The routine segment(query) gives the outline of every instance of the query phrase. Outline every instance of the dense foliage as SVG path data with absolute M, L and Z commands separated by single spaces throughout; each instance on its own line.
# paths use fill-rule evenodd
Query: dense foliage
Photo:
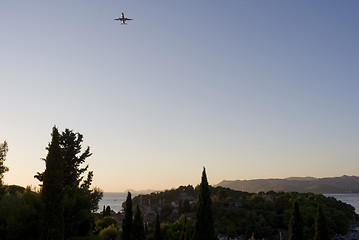
M 330 235 L 336 234 L 344 234 L 349 230 L 350 222 L 358 217 L 353 206 L 337 200 L 332 197 L 326 197 L 320 194 L 291 192 L 291 193 L 270 191 L 266 193 L 248 193 L 221 187 L 209 187 L 211 194 L 214 225 L 215 233 L 230 237 L 243 236 L 248 240 L 252 235 L 256 239 L 263 238 L 276 239 L 280 235 L 288 237 L 289 233 L 288 228 L 293 209 L 293 202 L 297 201 L 301 224 L 303 231 L 303 239 L 313 239 L 315 231 L 314 226 L 318 203 L 321 203 L 327 226 Z M 145 205 L 149 202 L 154 206 L 161 210 L 160 214 L 162 223 L 161 226 L 164 239 L 180 239 L 180 234 L 173 234 L 179 232 L 178 221 L 182 213 L 179 212 L 174 203 L 184 202 L 183 198 L 190 199 L 190 212 L 184 213 L 188 217 L 189 225 L 190 239 L 193 239 L 194 226 L 196 219 L 196 211 L 198 203 L 199 189 L 198 185 L 195 189 L 191 186 L 181 186 L 180 188 L 135 197 L 132 202 L 137 203 L 141 202 Z
M 215 224 L 216 228 L 219 233 L 226 233 L 231 236 L 245 235 L 249 236 L 254 233 L 255 238 L 270 237 L 275 237 L 279 231 L 283 233 L 287 233 L 290 218 L 292 211 L 292 206 L 294 201 L 298 202 L 300 216 L 303 229 L 303 239 L 313 239 L 314 235 L 314 220 L 318 203 L 322 204 L 324 216 L 326 216 L 328 229 L 330 229 L 330 234 L 338 233 L 343 234 L 349 230 L 350 221 L 357 216 L 354 207 L 336 200 L 335 198 L 309 193 L 304 194 L 296 193 L 275 192 L 271 191 L 266 193 L 250 194 L 245 193 L 237 199 L 231 196 L 230 192 L 225 200 L 214 202 L 215 220 Z
M 102 192 L 97 188 L 90 189 L 94 172 L 88 171 L 88 165 L 83 166 L 87 157 L 92 156 L 88 148 L 81 154 L 81 144 L 84 136 L 67 129 L 61 134 L 55 126 L 52 130 L 52 138 L 46 149 L 48 150 L 47 156 L 44 160 L 46 165 L 45 170 L 41 173 L 37 173 L 35 177 L 40 180 L 41 191 L 34 191 L 30 188 L 2 185 L 2 181 L 3 173 L 9 170 L 4 165 L 5 158 L 8 150 L 7 143 L 0 144 L 0 235 L 0 239 L 92 239 L 91 234 L 99 234 L 95 231 L 94 218 L 95 212 L 98 208 L 98 203 L 102 196 Z M 87 172 L 87 176 L 83 175 Z
M 63 221 L 63 234 L 67 239 L 71 236 L 83 236 L 88 235 L 92 228 L 92 213 L 98 209 L 98 203 L 102 196 L 102 192 L 98 189 L 90 189 L 93 176 L 93 171 L 88 171 L 86 179 L 84 175 L 88 169 L 88 165 L 82 166 L 88 157 L 92 155 L 89 147 L 81 154 L 83 136 L 68 129 L 60 134 L 55 126 L 53 129 L 53 139 L 48 148 L 48 155 L 45 160 L 46 168 L 44 172 L 38 173 L 34 176 L 43 183 L 41 194 L 45 206 L 51 204 L 57 207 L 56 214 L 50 214 L 51 212 L 44 210 L 44 216 L 41 215 L 41 219 L 47 215 L 50 217 L 44 222 L 54 222 L 52 215 L 59 215 L 63 219 L 55 225 L 58 229 Z M 52 187 L 46 187 L 50 183 Z M 40 226 L 46 226 L 45 223 Z M 48 230 L 48 227 L 43 228 Z M 50 196 L 48 192 L 51 192 Z
M 39 239 L 38 226 L 39 214 L 41 206 L 41 202 L 39 194 L 33 191 L 29 188 L 24 189 L 24 188 L 17 186 L 1 186 L 0 203 L 0 239 L 27 239 L 32 240 Z
M 100 190 L 90 188 L 94 172 L 89 171 L 85 161 L 91 154 L 88 148 L 81 154 L 82 135 L 67 129 L 60 134 L 55 126 L 52 132 L 52 139 L 47 148 L 46 167 L 45 171 L 35 176 L 42 182 L 41 190 L 37 191 L 17 186 L 0 185 L 0 239 L 68 239 L 72 240 L 121 239 L 155 239 L 172 240 L 211 239 L 219 235 L 230 237 L 242 236 L 246 239 L 278 239 L 279 235 L 287 239 L 292 231 L 296 237 L 302 234 L 302 239 L 327 239 L 334 234 L 345 234 L 349 228 L 350 221 L 359 219 L 352 206 L 323 195 L 310 193 L 262 192 L 257 194 L 237 191 L 221 187 L 212 187 L 208 185 L 206 173 L 203 169 L 201 185 L 194 188 L 190 185 L 160 192 L 137 196 L 132 200 L 130 192 L 124 205 L 124 214 L 115 214 L 109 207 L 104 209 L 103 213 L 95 213 L 102 194 Z M 8 169 L 3 165 L 8 150 L 6 141 L 0 147 L 0 180 Z M 133 216 L 133 206 L 136 206 L 136 214 Z M 198 237 L 201 231 L 204 237 Z

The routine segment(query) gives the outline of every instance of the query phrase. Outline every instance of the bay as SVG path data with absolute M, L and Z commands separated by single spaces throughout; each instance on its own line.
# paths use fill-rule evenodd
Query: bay
M 115 211 L 116 213 L 121 211 L 122 209 L 122 203 L 126 201 L 127 196 L 127 192 L 104 192 L 103 197 L 100 201 L 99 203 L 99 207 L 98 212 L 102 212 L 104 207 L 110 206 L 111 210 Z

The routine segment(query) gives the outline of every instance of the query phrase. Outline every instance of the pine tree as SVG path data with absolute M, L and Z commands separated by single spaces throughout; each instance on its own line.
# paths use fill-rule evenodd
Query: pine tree
M 143 221 L 142 213 L 138 204 L 137 204 L 136 208 L 136 212 L 134 217 L 133 226 L 133 239 L 136 240 L 145 240 L 144 222 Z
M 0 144 L 0 187 L 3 183 L 3 177 L 4 173 L 8 171 L 9 169 L 4 164 L 5 159 L 6 161 L 6 157 L 8 150 L 8 145 L 6 141 L 5 140 L 3 144 Z
M 298 202 L 295 200 L 293 204 L 292 212 L 289 224 L 289 240 L 302 240 L 303 238 L 303 228 L 300 215 Z
M 212 206 L 211 208 L 212 202 L 210 196 L 210 192 L 206 175 L 205 168 L 203 168 L 202 176 L 202 180 L 200 185 L 199 188 L 199 202 L 197 210 L 197 218 L 195 234 L 195 240 L 210 240 L 215 239 L 214 232 L 214 223 L 212 213 Z
M 132 215 L 133 217 L 132 208 L 132 201 L 131 194 L 129 191 L 128 194 L 125 205 L 125 217 L 123 220 L 122 227 L 123 231 L 122 238 L 124 240 L 131 240 L 132 238 Z
M 48 152 L 47 156 L 45 160 L 46 164 L 46 168 L 43 174 L 43 185 L 41 190 L 42 210 L 40 214 L 40 227 L 39 225 L 40 233 L 40 238 L 46 240 L 60 240 L 64 239 L 64 221 L 63 214 L 64 210 L 62 202 L 63 200 L 63 163 L 62 158 L 61 149 L 59 145 L 59 133 L 57 128 L 53 126 L 52 136 L 52 140 L 47 148 Z
M 322 208 L 320 204 L 318 204 L 317 211 L 315 219 L 315 233 L 314 240 L 325 240 L 329 239 L 329 235 L 328 230 Z
M 160 226 L 159 215 L 157 211 L 157 213 L 155 226 L 154 239 L 155 240 L 162 240 L 162 238 L 163 240 Z

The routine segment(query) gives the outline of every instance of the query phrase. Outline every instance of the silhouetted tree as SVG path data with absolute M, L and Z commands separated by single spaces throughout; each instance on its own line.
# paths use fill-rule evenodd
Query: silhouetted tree
M 197 211 L 197 218 L 195 234 L 195 240 L 209 240 L 216 239 L 214 235 L 214 223 L 212 213 L 212 202 L 210 196 L 210 192 L 207 179 L 205 168 L 203 168 L 202 176 L 202 180 L 200 185 L 199 188 L 199 201 Z
M 158 211 L 156 217 L 155 229 L 154 236 L 154 240 L 161 240 L 163 239 L 162 236 L 160 225 L 159 216 Z
M 59 159 L 61 160 L 62 170 L 62 179 L 61 183 L 63 187 L 63 197 L 61 202 L 64 210 L 63 213 L 65 228 L 65 237 L 68 238 L 71 236 L 83 236 L 88 234 L 91 229 L 92 219 L 91 213 L 98 209 L 98 203 L 102 196 L 102 192 L 98 188 L 90 189 L 94 172 L 88 171 L 86 179 L 84 175 L 88 168 L 88 165 L 81 167 L 85 162 L 86 159 L 91 155 L 89 147 L 82 154 L 81 152 L 83 137 L 80 133 L 74 133 L 72 130 L 67 129 L 59 135 L 57 145 L 60 150 L 60 154 Z M 46 169 L 42 174 L 38 172 L 35 176 L 39 181 L 44 182 Z
M 3 177 L 4 173 L 8 171 L 9 169 L 4 164 L 5 159 L 6 161 L 6 157 L 8 150 L 8 145 L 6 141 L 5 140 L 3 144 L 0 144 L 0 185 L 4 184 L 3 183 Z
M 320 204 L 318 204 L 317 211 L 315 219 L 315 233 L 314 240 L 325 240 L 329 239 L 329 235 L 328 230 L 323 212 L 322 208 Z
M 136 212 L 134 217 L 133 226 L 133 239 L 136 240 L 145 240 L 144 222 L 143 221 L 142 213 L 138 204 L 137 204 L 136 208 Z
M 40 238 L 46 240 L 64 239 L 64 220 L 63 216 L 64 210 L 62 202 L 63 200 L 63 165 L 61 149 L 59 143 L 59 138 L 60 136 L 57 128 L 53 126 L 52 135 L 52 139 L 47 148 L 48 152 L 47 156 L 45 160 L 46 164 L 46 168 L 43 174 L 43 185 L 41 190 L 42 210 L 40 216 Z
M 133 217 L 132 208 L 132 201 L 131 194 L 129 191 L 128 193 L 125 205 L 125 218 L 123 219 L 122 226 L 123 231 L 122 238 L 124 240 L 131 240 L 132 238 L 132 215 Z
M 66 237 L 75 236 L 83 236 L 88 234 L 91 229 L 91 213 L 98 209 L 98 203 L 102 196 L 102 193 L 96 189 L 92 190 L 90 188 L 93 176 L 93 171 L 88 171 L 86 179 L 84 175 L 88 169 L 89 165 L 81 166 L 85 163 L 86 159 L 92 155 L 88 146 L 82 154 L 81 152 L 82 148 L 83 136 L 79 133 L 74 133 L 72 130 L 66 129 L 60 136 L 60 145 L 63 151 L 64 171 L 65 201 L 65 222 L 65 229 Z
M 85 163 L 86 159 L 92 155 L 88 146 L 85 151 L 86 152 L 81 153 L 82 144 L 83 140 L 83 135 L 79 133 L 74 133 L 72 130 L 67 129 L 61 134 L 60 139 L 60 143 L 62 148 L 64 152 L 64 169 L 65 173 L 64 178 L 64 185 L 68 187 L 71 186 L 78 187 L 83 178 L 83 174 L 88 170 L 89 164 L 84 167 L 80 166 Z
M 110 206 L 107 206 L 105 212 L 105 216 L 111 216 L 111 210 Z
M 298 201 L 295 200 L 293 204 L 291 218 L 290 217 L 289 228 L 289 240 L 302 240 L 303 238 L 303 228 L 301 219 L 299 209 Z

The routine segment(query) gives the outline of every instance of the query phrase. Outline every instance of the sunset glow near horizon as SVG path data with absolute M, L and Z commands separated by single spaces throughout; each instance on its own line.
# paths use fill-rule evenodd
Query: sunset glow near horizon
M 197 185 L 200 181 L 202 166 L 206 167 L 209 183 L 213 185 L 223 180 L 299 177 L 327 177 L 347 175 L 359 175 L 359 29 L 359 1 L 302 1 L 298 2 L 274 1 L 144 1 L 85 0 L 71 1 L 20 0 L 2 2 L 0 9 L 0 27 L 2 31 L 0 42 L 0 97 L 1 103 L 0 142 L 8 141 L 9 150 L 5 164 L 11 170 L 5 174 L 4 183 L 36 187 L 40 183 L 32 176 L 45 169 L 46 148 L 51 139 L 51 129 L 55 124 L 62 132 L 66 127 L 84 135 L 83 148 L 90 147 L 93 154 L 87 161 L 94 173 L 94 185 L 107 192 L 120 192 L 128 189 L 143 190 L 147 189 L 162 190 L 190 184 Z M 113 20 L 122 13 L 134 20 L 125 25 Z

